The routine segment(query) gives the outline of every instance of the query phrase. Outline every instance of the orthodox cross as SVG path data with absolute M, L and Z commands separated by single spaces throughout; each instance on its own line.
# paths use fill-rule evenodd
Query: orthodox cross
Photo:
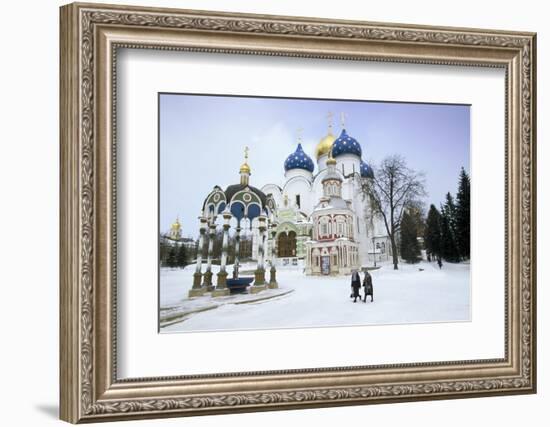
M 298 142 L 302 143 L 302 139 L 303 127 L 302 129 L 301 127 L 297 129 L 297 136 Z
M 347 117 L 346 113 L 342 112 L 341 113 L 341 124 L 342 128 L 345 128 L 345 125 L 346 115 Z
M 330 130 L 331 128 L 332 130 L 333 113 L 329 111 L 327 115 L 328 126 Z
M 248 157 L 249 147 L 247 146 L 245 146 L 244 153 L 245 151 L 245 163 L 248 159 Z

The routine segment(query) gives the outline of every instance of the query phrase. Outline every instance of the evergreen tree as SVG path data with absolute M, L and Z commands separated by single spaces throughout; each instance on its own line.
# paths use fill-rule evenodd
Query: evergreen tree
M 437 208 L 432 203 L 429 210 L 426 222 L 426 226 L 424 235 L 426 250 L 431 257 L 438 258 L 442 256 L 441 249 L 442 244 L 441 239 L 441 215 Z
M 167 263 L 167 258 L 169 253 L 170 247 L 170 246 L 167 242 L 168 240 L 165 235 L 160 235 L 159 238 L 159 260 L 161 265 L 166 265 Z
M 456 200 L 456 242 L 458 247 L 459 255 L 463 258 L 469 259 L 470 255 L 470 179 L 463 167 L 460 172 L 459 185 Z
M 408 212 L 414 224 L 416 232 L 417 237 L 420 237 L 424 235 L 426 225 L 424 220 L 423 207 L 420 202 L 416 202 L 410 204 L 408 208 Z M 419 244 L 419 248 L 422 249 L 421 244 Z
M 187 265 L 188 255 L 187 247 L 182 243 L 177 250 L 176 261 L 177 266 L 182 268 L 186 266 Z
M 172 246 L 169 251 L 166 263 L 168 267 L 173 268 L 177 266 L 177 250 L 175 246 Z
M 402 259 L 409 263 L 415 263 L 420 261 L 420 248 L 418 240 L 418 223 L 415 219 L 413 214 L 406 210 L 402 216 L 400 231 L 400 251 Z
M 446 195 L 446 200 L 444 205 L 442 208 L 442 213 L 446 216 L 448 220 L 449 226 L 453 239 L 456 245 L 456 222 L 457 208 L 453 197 L 449 191 Z
M 452 206 L 447 203 L 446 205 L 441 207 L 442 212 L 440 217 L 441 219 L 440 223 L 441 235 L 441 257 L 449 262 L 459 262 L 459 255 L 454 236 L 453 227 Z M 448 192 L 447 202 L 452 201 L 452 198 Z

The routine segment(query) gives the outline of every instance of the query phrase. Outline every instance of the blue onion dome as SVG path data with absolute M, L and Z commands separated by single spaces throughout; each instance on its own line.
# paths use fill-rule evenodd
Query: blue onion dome
M 360 167 L 360 171 L 361 177 L 366 178 L 374 178 L 374 174 L 373 170 L 367 163 L 362 160 L 361 159 Z
M 332 156 L 336 158 L 337 157 L 344 154 L 354 154 L 361 158 L 362 152 L 361 147 L 357 140 L 352 137 L 348 135 L 345 129 L 343 129 L 340 135 L 334 142 L 332 146 Z
M 303 150 L 301 143 L 299 143 L 294 153 L 290 154 L 285 161 L 284 166 L 285 171 L 293 169 L 301 169 L 306 170 L 310 172 L 314 172 L 314 164 L 312 160 Z

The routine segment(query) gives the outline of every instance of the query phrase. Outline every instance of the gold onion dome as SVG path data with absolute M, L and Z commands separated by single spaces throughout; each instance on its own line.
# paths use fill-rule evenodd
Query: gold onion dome
M 175 222 L 172 224 L 171 229 L 174 230 L 179 230 L 181 227 L 181 225 L 179 221 L 179 218 L 177 218 Z
M 317 160 L 318 159 L 322 156 L 329 153 L 336 138 L 332 133 L 331 129 L 329 129 L 329 131 L 327 135 L 321 139 L 317 146 L 316 147 L 315 152 Z
M 250 174 L 251 170 L 250 167 L 247 162 L 246 162 L 242 164 L 240 168 L 240 173 L 246 173 Z
M 245 154 L 245 160 L 243 164 L 241 166 L 239 170 L 239 171 L 242 175 L 242 173 L 250 174 L 251 170 L 249 165 L 248 164 L 248 153 L 249 149 L 247 145 L 244 150 Z

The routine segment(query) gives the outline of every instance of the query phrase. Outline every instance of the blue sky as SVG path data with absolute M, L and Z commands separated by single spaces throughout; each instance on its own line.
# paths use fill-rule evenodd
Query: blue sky
M 224 187 L 239 182 L 238 170 L 243 161 L 244 146 L 249 146 L 249 163 L 252 169 L 250 184 L 259 188 L 268 183 L 282 184 L 284 180 L 283 164 L 287 156 L 295 150 L 300 128 L 304 150 L 315 162 L 314 149 L 320 139 L 327 134 L 328 113 L 333 112 L 333 132 L 336 136 L 341 130 L 340 113 L 345 112 L 346 131 L 361 144 L 365 162 L 376 165 L 385 157 L 392 154 L 401 154 L 411 168 L 425 173 L 427 193 L 426 204 L 434 203 L 438 207 L 447 192 L 456 193 L 459 171 L 462 166 L 470 173 L 470 107 L 462 105 L 426 104 L 362 101 L 316 100 L 172 94 L 161 94 L 159 100 L 160 116 L 160 231 L 168 230 L 172 222 L 179 216 L 184 236 L 197 236 L 198 219 L 203 200 L 215 185 Z

